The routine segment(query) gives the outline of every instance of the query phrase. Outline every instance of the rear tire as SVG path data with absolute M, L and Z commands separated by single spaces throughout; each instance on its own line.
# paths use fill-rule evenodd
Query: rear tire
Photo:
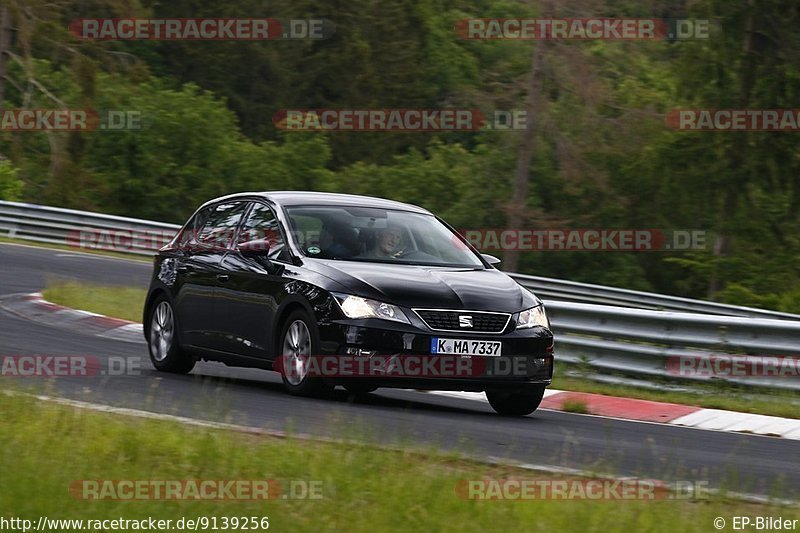
M 499 414 L 505 416 L 524 416 L 533 413 L 540 405 L 544 395 L 545 385 L 542 385 L 521 393 L 511 393 L 491 391 L 486 391 L 485 393 L 488 400 L 493 409 Z
M 177 325 L 175 313 L 169 300 L 165 295 L 160 295 L 155 300 L 150 308 L 148 322 L 148 347 L 152 364 L 158 371 L 183 374 L 190 372 L 194 367 L 196 362 L 195 358 L 181 349 L 178 342 L 177 331 Z
M 331 389 L 321 377 L 311 377 L 307 376 L 309 357 L 318 356 L 320 343 L 317 329 L 304 311 L 296 310 L 289 315 L 282 328 L 278 347 L 281 360 L 280 371 L 282 380 L 287 391 L 291 394 L 299 396 L 319 396 Z

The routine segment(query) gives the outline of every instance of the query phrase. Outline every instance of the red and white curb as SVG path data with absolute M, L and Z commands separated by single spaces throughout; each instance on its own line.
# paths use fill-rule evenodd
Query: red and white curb
M 588 415 L 642 422 L 659 423 L 716 431 L 738 432 L 800 440 L 800 419 L 788 419 L 779 417 L 703 408 L 678 404 L 608 396 L 604 395 L 546 389 L 541 409 L 564 411 L 579 406 Z M 131 343 L 144 343 L 141 324 L 60 306 L 44 300 L 41 293 L 11 295 L 0 299 L 0 307 L 17 315 L 48 325 L 65 329 L 78 330 L 88 334 Z M 445 391 L 430 391 L 433 395 L 463 399 L 487 403 L 484 393 Z
M 569 409 L 570 405 L 579 405 L 590 415 L 626 420 L 674 425 L 707 430 L 730 432 L 738 432 L 800 440 L 800 419 L 790 419 L 772 416 L 703 408 L 685 405 L 594 394 L 547 389 L 540 408 L 545 409 L 563 411 Z M 476 401 L 486 402 L 484 393 L 437 391 L 432 394 Z
M 63 329 L 76 330 L 89 334 L 125 342 L 144 343 L 142 324 L 129 321 L 65 307 L 44 300 L 41 293 L 11 295 L 0 299 L 0 308 L 22 317 L 44 324 Z

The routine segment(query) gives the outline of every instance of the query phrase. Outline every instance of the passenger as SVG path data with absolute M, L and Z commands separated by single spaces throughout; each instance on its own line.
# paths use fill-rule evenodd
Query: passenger
M 359 247 L 356 235 L 355 230 L 342 224 L 329 223 L 325 225 L 320 233 L 319 246 L 323 253 L 323 257 L 334 258 L 350 258 L 356 253 Z

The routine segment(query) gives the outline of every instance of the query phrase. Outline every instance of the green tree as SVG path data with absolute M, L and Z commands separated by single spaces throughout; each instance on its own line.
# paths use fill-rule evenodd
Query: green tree
M 0 200 L 13 201 L 19 201 L 22 197 L 24 183 L 17 176 L 18 171 L 9 160 L 2 160 L 0 163 Z

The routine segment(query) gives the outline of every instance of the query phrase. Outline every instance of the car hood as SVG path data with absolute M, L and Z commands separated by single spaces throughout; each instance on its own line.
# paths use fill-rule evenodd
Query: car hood
M 538 305 L 542 302 L 502 272 L 494 269 L 477 270 L 460 268 L 406 265 L 390 265 L 363 262 L 315 260 L 306 266 L 340 283 L 352 294 L 407 307 L 421 307 L 508 312 L 517 312 Z

